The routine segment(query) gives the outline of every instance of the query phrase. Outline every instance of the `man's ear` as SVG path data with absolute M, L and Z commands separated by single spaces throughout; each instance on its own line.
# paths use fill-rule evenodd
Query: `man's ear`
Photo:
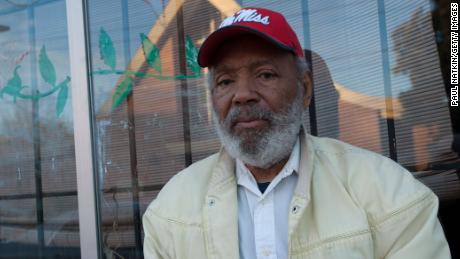
M 304 96 L 303 101 L 304 107 L 306 110 L 309 106 L 311 101 L 311 99 L 313 92 L 313 83 L 311 73 L 308 71 L 306 71 L 303 76 L 302 79 L 302 85 L 304 89 Z

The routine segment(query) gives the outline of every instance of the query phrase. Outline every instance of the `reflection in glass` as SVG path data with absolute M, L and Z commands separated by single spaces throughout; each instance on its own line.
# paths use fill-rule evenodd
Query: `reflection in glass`
M 79 239 L 79 231 L 74 150 L 72 110 L 70 100 L 70 85 L 65 7 L 65 0 L 33 2 L 4 1 L 0 2 L 0 22 L 2 26 L 0 42 L 0 104 L 2 108 L 0 117 L 0 258 L 36 258 L 55 257 L 80 258 Z
M 181 169 L 217 151 L 220 145 L 213 128 L 206 76 L 207 71 L 195 66 L 194 55 L 206 36 L 217 28 L 223 18 L 231 14 L 241 6 L 262 6 L 283 12 L 298 34 L 311 61 L 314 86 L 314 101 L 305 119 L 307 130 L 316 135 L 337 138 L 358 146 L 380 153 L 397 161 L 410 170 L 440 196 L 442 208 L 450 200 L 456 200 L 460 197 L 458 177 L 458 154 L 451 149 L 459 125 L 448 106 L 443 85 L 444 70 L 441 66 L 439 43 L 434 36 L 436 29 L 432 22 L 433 10 L 429 0 L 403 2 L 394 0 L 382 1 L 321 1 L 317 0 L 276 2 L 259 0 L 251 1 L 145 1 L 114 1 L 99 0 L 90 2 L 88 7 L 91 54 L 91 70 L 95 142 L 98 183 L 99 213 L 104 256 L 142 257 L 142 229 L 140 218 L 146 207 L 166 182 Z M 443 211 L 446 222 L 453 211 Z

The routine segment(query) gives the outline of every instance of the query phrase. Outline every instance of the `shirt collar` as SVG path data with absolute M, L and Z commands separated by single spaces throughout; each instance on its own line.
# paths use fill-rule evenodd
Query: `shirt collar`
M 293 174 L 294 171 L 297 175 L 299 170 L 300 156 L 300 142 L 298 137 L 287 162 L 279 173 L 275 177 L 270 184 L 264 193 L 263 196 L 268 193 L 283 179 Z M 253 175 L 240 159 L 236 159 L 236 172 L 237 184 L 246 188 L 252 192 L 258 195 L 262 195 L 257 187 L 257 183 Z

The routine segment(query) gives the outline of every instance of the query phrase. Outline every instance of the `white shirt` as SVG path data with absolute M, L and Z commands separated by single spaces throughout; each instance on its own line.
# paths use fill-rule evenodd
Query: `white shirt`
M 288 258 L 288 217 L 290 204 L 294 191 L 297 182 L 300 158 L 300 144 L 298 139 L 291 153 L 289 160 L 278 174 L 271 182 L 263 194 L 260 192 L 255 179 L 243 162 L 237 159 L 236 164 L 236 173 L 238 188 L 238 221 L 239 251 L 241 259 L 249 259 L 256 258 L 260 259 L 277 258 L 281 259 Z

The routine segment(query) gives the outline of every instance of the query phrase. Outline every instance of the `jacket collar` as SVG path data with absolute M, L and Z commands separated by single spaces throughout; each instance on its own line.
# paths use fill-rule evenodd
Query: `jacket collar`
M 310 198 L 311 178 L 313 170 L 314 160 L 315 155 L 314 148 L 314 144 L 312 140 L 313 137 L 306 133 L 302 130 L 300 134 L 300 147 L 301 145 L 300 152 L 299 177 L 297 185 L 295 191 L 293 195 L 307 200 Z
M 213 195 L 219 195 L 219 190 L 230 182 L 236 182 L 235 171 L 235 160 L 227 153 L 223 147 L 222 147 L 218 155 L 218 158 L 213 170 L 209 184 L 208 194 Z
M 205 202 L 203 209 L 203 219 L 204 235 L 206 242 L 207 254 L 207 258 L 239 258 L 238 227 L 237 202 L 237 187 L 235 173 L 234 160 L 222 148 L 212 171 Z
M 302 215 L 305 213 L 306 209 L 309 204 L 310 200 L 310 195 L 312 176 L 314 168 L 314 163 L 315 153 L 314 148 L 313 137 L 303 132 L 300 134 L 301 144 L 299 174 L 298 182 L 293 195 L 290 206 L 290 212 L 288 226 L 288 230 L 289 242 L 292 242 L 291 238 L 294 232 L 297 228 L 302 219 Z

